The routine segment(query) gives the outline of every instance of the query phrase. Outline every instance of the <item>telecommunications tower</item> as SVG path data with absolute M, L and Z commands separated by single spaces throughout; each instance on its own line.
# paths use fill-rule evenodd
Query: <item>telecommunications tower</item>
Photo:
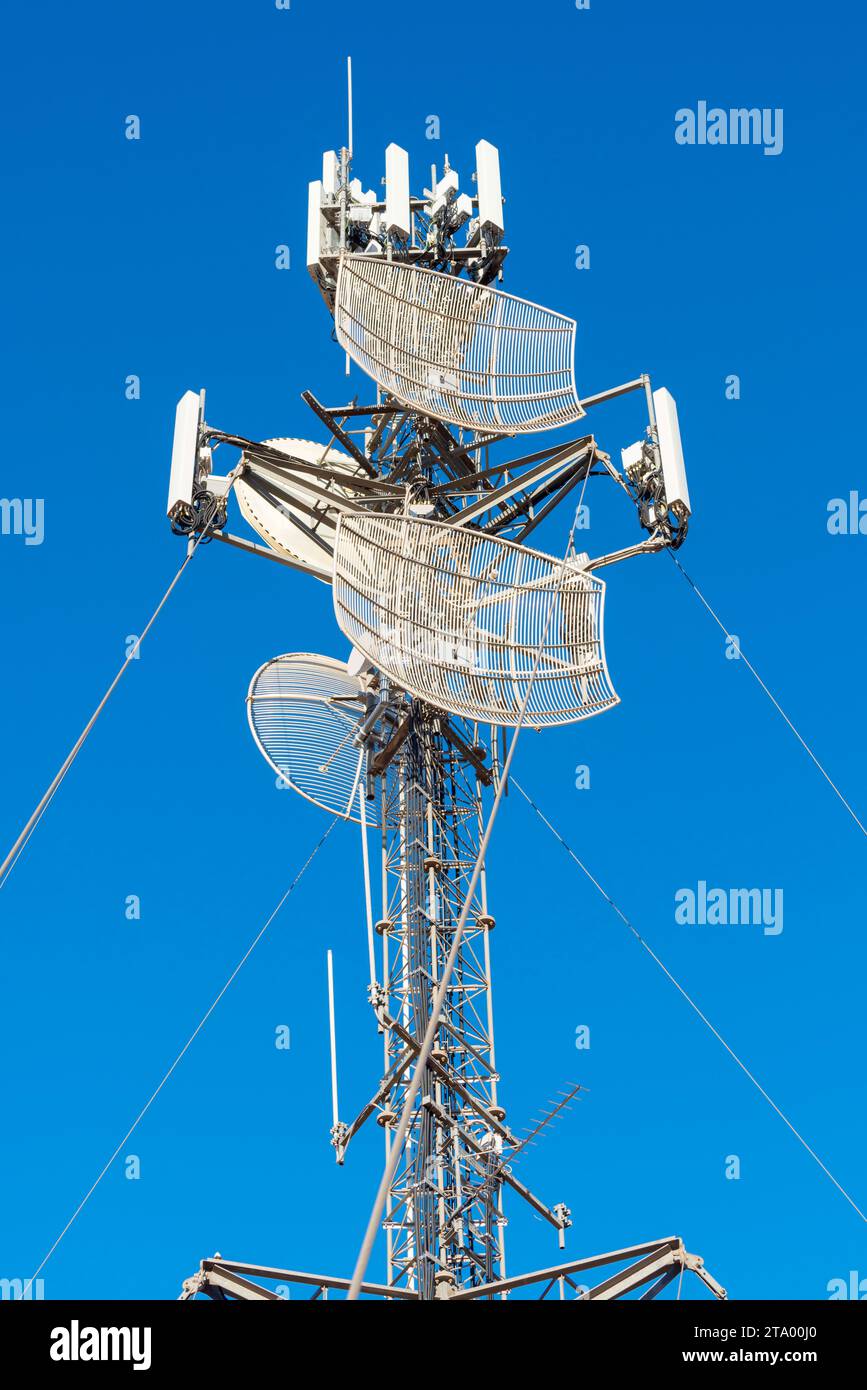
M 603 648 L 604 567 L 624 558 L 681 545 L 687 533 L 690 507 L 674 399 L 645 375 L 582 400 L 574 376 L 575 321 L 496 288 L 507 255 L 498 151 L 484 139 L 477 144 L 471 193 L 448 162 L 419 197 L 411 195 L 408 153 L 393 143 L 385 152 L 384 195 L 365 190 L 353 173 L 351 133 L 347 149 L 324 154 L 321 178 L 309 186 L 307 268 L 333 319 L 337 343 L 371 380 L 364 399 L 332 408 L 302 393 L 321 430 L 320 443 L 289 437 L 257 442 L 213 427 L 204 416 L 204 393 L 186 392 L 177 407 L 168 512 L 173 529 L 190 540 L 215 539 L 330 583 L 337 625 L 352 646 L 348 661 L 303 652 L 278 655 L 255 672 L 247 696 L 248 723 L 260 752 L 287 784 L 325 810 L 361 827 L 371 1010 L 384 1047 L 382 1071 L 352 1119 L 338 1112 L 332 1024 L 333 1126 L 330 1138 L 340 1165 L 364 1124 L 381 1126 L 387 1166 L 382 1217 L 384 1260 L 378 1281 L 357 1270 L 353 1296 L 431 1300 L 507 1298 L 518 1290 L 581 1300 L 651 1297 L 691 1269 L 718 1298 L 726 1294 L 676 1236 L 577 1259 L 565 1257 L 568 1206 L 538 1197 L 516 1174 L 511 1163 L 523 1145 L 511 1129 L 497 1071 L 491 986 L 495 896 L 484 870 L 485 810 L 504 782 L 507 731 L 565 724 L 601 713 L 617 703 Z M 633 501 L 645 537 L 611 554 L 550 556 L 527 544 L 536 529 L 564 499 L 582 499 L 590 477 L 607 477 Z M 276 1283 L 316 1299 L 350 1291 L 349 1271 L 332 1275 L 256 1265 L 215 1255 L 185 1282 L 182 1298 L 277 1299 Z M 646 402 L 647 430 L 616 465 L 580 423 L 592 407 L 632 391 Z M 506 1269 L 505 1220 L 511 1204 L 524 1204 L 556 1233 L 559 1261 L 518 1275 Z M 261 542 L 226 532 L 230 495 Z M 216 450 L 239 450 L 233 467 L 214 469 Z

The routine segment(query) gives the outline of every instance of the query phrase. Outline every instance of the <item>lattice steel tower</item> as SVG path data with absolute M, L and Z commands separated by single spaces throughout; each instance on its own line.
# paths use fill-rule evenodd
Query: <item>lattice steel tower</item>
M 574 321 L 496 289 L 506 254 L 498 151 L 484 140 L 476 146 L 475 192 L 465 195 L 449 162 L 420 197 L 410 196 L 408 155 L 393 144 L 387 150 L 384 198 L 352 178 L 352 148 L 324 154 L 322 178 L 310 186 L 307 266 L 332 315 L 339 344 L 371 379 L 369 403 L 326 408 L 308 391 L 303 396 L 329 436 L 321 445 L 294 438 L 255 442 L 207 425 L 203 394 L 187 393 L 178 406 L 168 511 L 176 532 L 210 536 L 332 583 L 338 625 L 353 645 L 349 661 L 290 653 L 267 662 L 251 681 L 247 712 L 258 747 L 281 777 L 308 799 L 362 827 L 371 1004 L 383 1043 L 383 1076 L 350 1124 L 335 1111 L 331 1140 L 342 1165 L 355 1134 L 368 1122 L 380 1124 L 389 1156 L 479 854 L 486 790 L 500 785 L 505 731 L 525 721 L 536 728 L 587 718 L 617 703 L 606 665 L 602 623 L 605 585 L 594 571 L 629 556 L 679 545 L 687 533 L 689 502 L 674 401 L 644 376 L 582 401 L 573 378 Z M 560 1249 L 572 1218 L 565 1204 L 549 1206 L 523 1185 L 510 1164 L 520 1149 L 501 1101 L 494 1043 L 491 942 L 495 921 L 482 868 L 385 1205 L 385 1282 L 364 1282 L 365 1295 L 396 1299 L 504 1298 L 523 1286 L 589 1299 L 653 1295 L 689 1267 L 720 1297 L 725 1294 L 675 1236 L 511 1276 L 506 1267 L 504 1201 L 526 1204 L 556 1231 Z M 635 504 L 646 539 L 593 560 L 573 548 L 560 560 L 526 546 L 530 533 L 593 475 L 613 479 Z M 635 390 L 647 400 L 648 432 L 615 466 L 590 433 L 538 443 L 530 454 L 505 457 L 509 438 L 577 423 L 590 407 Z M 183 1296 L 274 1298 L 274 1281 L 312 1289 L 314 1297 L 349 1288 L 349 1279 L 213 1257 L 185 1284 Z M 225 531 L 231 493 L 264 545 Z M 239 462 L 220 475 L 214 471 L 215 450 L 239 448 Z M 595 1286 L 581 1283 L 582 1273 L 604 1266 L 615 1271 Z

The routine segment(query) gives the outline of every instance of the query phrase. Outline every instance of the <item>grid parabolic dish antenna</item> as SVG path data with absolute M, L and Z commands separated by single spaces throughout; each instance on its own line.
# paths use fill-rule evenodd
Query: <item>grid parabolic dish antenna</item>
M 619 703 L 608 676 L 603 639 L 604 583 L 574 559 L 564 561 L 520 545 L 454 525 L 407 516 L 369 513 L 341 517 L 335 552 L 333 593 L 337 623 L 356 648 L 405 690 L 440 709 L 474 722 L 514 726 L 530 685 L 526 722 L 534 727 L 571 723 L 595 715 Z
M 351 478 L 362 471 L 359 464 L 341 451 L 302 439 L 280 438 L 263 441 L 264 445 L 287 455 L 285 469 L 278 461 L 259 458 L 247 451 L 243 456 L 244 470 L 234 487 L 243 516 L 272 550 L 299 564 L 318 578 L 330 583 L 332 568 L 333 525 L 341 502 L 349 502 L 352 497 Z M 291 468 L 293 459 L 346 473 L 347 487 L 332 484 L 328 489 L 333 499 L 333 506 L 321 497 L 321 492 L 327 485 L 312 473 Z
M 411 408 L 464 428 L 506 434 L 531 432 L 573 423 L 584 416 L 574 378 L 575 320 L 517 297 L 451 275 L 366 254 L 344 254 L 340 260 L 334 316 L 338 342 L 380 387 Z
M 353 736 L 366 707 L 360 680 L 347 672 L 346 665 L 334 659 L 304 652 L 277 656 L 263 665 L 252 678 L 247 697 L 248 721 L 258 748 L 274 771 L 293 789 L 324 810 L 354 820 L 359 820 L 358 788 L 362 783 L 366 753 L 355 745 Z M 376 818 L 372 804 L 368 821 L 375 824 Z

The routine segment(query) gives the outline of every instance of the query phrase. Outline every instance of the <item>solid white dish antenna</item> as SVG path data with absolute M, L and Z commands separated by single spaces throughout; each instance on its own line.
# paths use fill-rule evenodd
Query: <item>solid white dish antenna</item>
M 362 474 L 361 466 L 347 454 L 311 441 L 291 438 L 280 438 L 262 441 L 267 448 L 287 455 L 287 467 L 247 452 L 241 457 L 245 469 L 235 484 L 235 493 L 244 517 L 271 549 L 300 565 L 318 578 L 330 583 L 333 564 L 334 529 L 340 505 L 353 499 L 351 477 Z M 346 483 L 325 482 L 312 473 L 292 469 L 292 459 L 346 475 Z
M 341 256 L 334 313 L 337 341 L 377 384 L 410 408 L 467 429 L 506 434 L 531 432 L 573 423 L 585 415 L 577 393 L 574 374 L 575 320 L 522 299 L 454 276 L 365 254 Z
M 345 664 L 328 657 L 306 653 L 281 654 L 264 664 L 253 677 L 247 697 L 248 721 L 259 751 L 283 782 L 322 809 L 355 821 L 360 819 L 358 789 L 364 785 L 365 751 L 353 742 L 360 718 L 367 712 L 360 678 L 349 675 Z M 374 803 L 370 803 L 367 821 L 372 824 L 377 820 Z
M 338 526 L 333 589 L 337 623 L 356 648 L 403 689 L 438 708 L 474 722 L 515 726 L 529 686 L 526 722 L 535 727 L 572 723 L 602 712 L 619 702 L 608 675 L 603 640 L 604 582 L 584 568 L 586 557 L 561 560 L 519 545 L 458 526 L 406 516 L 369 513 L 342 517 Z

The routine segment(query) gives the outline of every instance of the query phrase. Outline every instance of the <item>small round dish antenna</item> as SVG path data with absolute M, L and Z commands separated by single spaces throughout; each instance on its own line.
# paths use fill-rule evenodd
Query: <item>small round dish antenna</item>
M 242 455 L 243 472 L 234 487 L 243 516 L 273 551 L 295 562 L 323 581 L 331 582 L 334 533 L 340 503 L 352 500 L 351 478 L 361 472 L 360 465 L 348 455 L 315 442 L 292 438 L 278 438 L 263 441 L 264 446 L 288 456 L 285 468 L 277 461 L 247 451 Z M 293 460 L 346 474 L 347 486 L 325 482 L 309 470 L 293 468 Z
M 364 783 L 365 750 L 355 745 L 355 734 L 367 710 L 361 678 L 349 674 L 345 664 L 328 657 L 306 653 L 281 654 L 265 663 L 253 676 L 246 699 L 250 729 L 260 752 L 285 784 L 322 809 L 355 821 L 360 820 L 358 789 Z M 369 803 L 368 824 L 377 823 L 375 803 Z

